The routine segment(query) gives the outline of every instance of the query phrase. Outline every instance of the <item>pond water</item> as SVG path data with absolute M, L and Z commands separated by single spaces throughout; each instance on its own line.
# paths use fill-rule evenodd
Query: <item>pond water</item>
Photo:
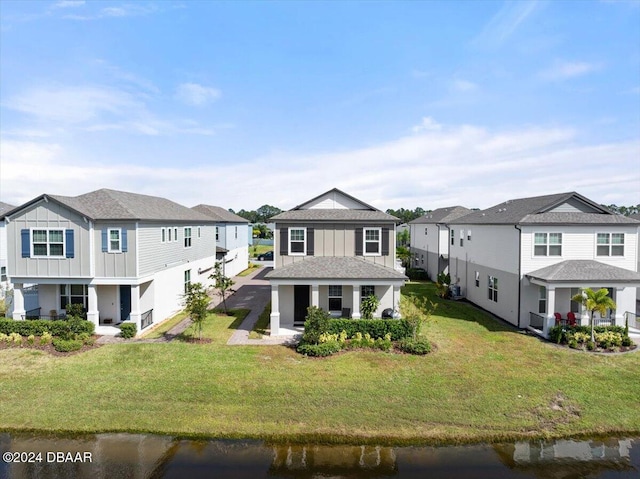
M 0 433 L 0 479 L 77 478 L 105 479 L 208 478 L 315 478 L 440 478 L 538 478 L 561 479 L 594 478 L 640 478 L 640 438 L 520 442 L 509 444 L 433 447 L 336 446 L 324 445 L 275 445 L 257 441 L 227 440 L 184 440 L 155 435 L 103 434 L 73 438 L 38 437 Z

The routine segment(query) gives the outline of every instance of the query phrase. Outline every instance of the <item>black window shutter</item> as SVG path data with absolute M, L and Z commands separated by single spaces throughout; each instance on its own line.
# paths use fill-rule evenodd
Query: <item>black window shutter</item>
M 381 253 L 384 257 L 389 255 L 389 247 L 390 243 L 389 232 L 389 228 L 383 228 L 382 231 L 382 249 Z
M 356 228 L 355 233 L 355 255 L 358 256 L 363 256 L 363 228 Z
M 280 255 L 284 256 L 288 255 L 288 228 L 285 227 L 280 229 Z
M 312 228 L 307 228 L 307 249 L 306 254 L 310 256 L 314 256 L 314 229 Z

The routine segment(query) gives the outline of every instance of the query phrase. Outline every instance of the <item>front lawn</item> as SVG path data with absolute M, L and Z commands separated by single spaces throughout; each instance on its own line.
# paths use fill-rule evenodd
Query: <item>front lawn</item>
M 323 442 L 387 443 L 391 444 L 492 441 L 585 434 L 640 434 L 640 415 L 636 406 L 640 391 L 640 353 L 604 356 L 562 349 L 514 329 L 461 302 L 442 301 L 423 333 L 437 348 L 427 356 L 400 355 L 374 351 L 354 351 L 323 359 L 307 358 L 284 346 L 227 346 L 225 342 L 241 319 L 230 316 L 211 315 L 205 329 L 213 341 L 205 345 L 183 342 L 110 344 L 75 356 L 55 357 L 39 351 L 16 348 L 0 350 L 0 423 L 5 430 L 37 430 L 49 432 L 88 432 L 109 431 L 148 432 L 181 436 L 253 438 Z M 432 283 L 408 283 L 403 294 L 435 296 Z

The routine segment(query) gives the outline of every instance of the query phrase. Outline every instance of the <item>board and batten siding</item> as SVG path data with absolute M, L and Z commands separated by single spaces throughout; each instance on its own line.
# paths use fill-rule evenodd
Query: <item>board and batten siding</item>
M 215 236 L 215 226 L 211 224 L 205 225 L 176 225 L 139 223 L 138 228 L 138 276 L 146 276 L 176 265 L 202 259 L 211 258 L 211 269 L 214 265 L 216 245 Z M 165 243 L 162 242 L 162 228 L 170 228 L 178 230 L 178 238 L 176 242 L 172 231 L 172 241 L 168 242 L 168 234 L 165 238 Z M 191 248 L 184 248 L 184 227 L 192 227 Z M 198 239 L 198 226 L 201 230 L 201 235 Z
M 395 250 L 395 228 L 393 223 L 376 223 L 355 225 L 336 223 L 332 224 L 312 222 L 308 223 L 280 223 L 276 225 L 275 237 L 278 244 L 275 253 L 276 263 L 275 268 L 280 267 L 305 259 L 307 255 L 280 255 L 280 248 L 281 230 L 287 232 L 289 227 L 312 228 L 314 240 L 313 256 L 350 257 L 356 256 L 356 229 L 363 228 L 377 228 L 388 229 L 389 254 L 382 256 L 361 256 L 365 260 L 385 267 L 394 268 Z
M 135 223 L 103 223 L 99 222 L 95 224 L 94 231 L 95 269 L 95 277 L 100 278 L 132 278 L 137 276 L 136 259 L 136 244 Z M 121 248 L 127 250 L 119 252 L 110 252 L 106 251 L 109 239 L 108 234 L 108 229 L 119 229 L 121 232 Z
M 636 271 L 637 265 L 638 244 L 637 229 L 634 225 L 622 226 L 618 225 L 600 226 L 587 225 L 583 226 L 575 226 L 559 225 L 558 227 L 544 225 L 546 226 L 528 226 L 522 227 L 522 275 L 565 260 L 593 260 L 632 271 Z M 562 233 L 562 256 L 534 256 L 534 241 L 535 233 Z M 597 233 L 624 233 L 624 256 L 597 256 Z
M 46 202 L 41 200 L 12 218 L 7 225 L 7 245 L 8 275 L 15 277 L 65 278 L 72 277 L 91 277 L 90 222 L 78 214 L 53 201 Z M 65 249 L 65 254 L 73 241 L 73 257 L 45 258 L 31 256 L 30 250 L 28 257 L 23 257 L 22 236 L 22 230 L 29 230 L 29 248 L 31 249 L 32 239 L 31 233 L 32 229 L 59 229 L 63 230 Z

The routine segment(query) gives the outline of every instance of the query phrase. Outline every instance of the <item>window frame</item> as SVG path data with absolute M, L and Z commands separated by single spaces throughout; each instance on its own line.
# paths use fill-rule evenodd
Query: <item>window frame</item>
M 192 227 L 184 227 L 184 237 L 183 242 L 184 248 L 191 248 L 192 246 Z
M 538 314 L 547 314 L 547 288 L 544 286 L 539 286 L 538 307 Z
M 478 287 L 480 286 L 480 273 L 479 271 L 475 271 L 475 286 Z
M 219 241 L 219 226 L 216 226 L 215 229 L 215 237 L 216 241 Z
M 122 228 L 107 228 L 107 253 L 122 253 Z M 112 232 L 117 232 L 118 236 L 117 240 L 112 240 L 111 236 Z M 119 247 L 115 248 L 112 248 L 112 241 L 117 241 Z
M 0 269 L 0 281 L 2 282 L 6 282 L 7 280 L 7 267 L 5 266 L 1 266 Z
M 362 249 L 363 253 L 363 256 L 382 256 L 382 227 L 363 227 L 362 237 L 363 241 Z M 367 243 L 377 243 L 377 252 L 367 252 Z M 367 239 L 367 231 L 376 231 L 378 238 L 375 240 Z
M 66 237 L 64 228 L 41 228 L 35 227 L 30 229 L 30 240 L 31 258 L 38 258 L 64 259 L 66 251 Z M 35 242 L 35 231 L 40 232 L 46 232 L 46 238 L 44 242 L 41 241 Z M 47 254 L 36 254 L 35 250 L 36 245 L 45 245 Z M 62 245 L 62 252 L 59 254 L 51 254 L 51 246 L 55 245 Z M 61 237 L 61 241 L 51 241 L 51 232 L 60 232 Z
M 603 232 L 596 232 L 596 257 L 624 257 L 625 237 L 625 233 Z M 598 239 L 602 236 L 607 236 L 607 243 L 600 243 Z M 621 243 L 613 243 L 614 236 L 623 238 Z M 599 249 L 603 247 L 607 248 L 607 254 L 600 254 Z M 616 251 L 621 248 L 621 254 L 612 254 Z
M 188 292 L 189 286 L 191 283 L 191 269 L 189 269 L 184 271 L 184 293 L 187 294 Z
M 328 312 L 342 312 L 343 300 L 343 289 L 342 285 L 328 285 L 328 293 L 327 297 L 328 301 Z M 331 307 L 332 300 L 335 301 L 339 301 L 339 308 L 337 309 Z M 337 287 L 339 290 L 339 295 L 336 291 Z M 332 295 L 332 287 L 334 290 Z
M 61 284 L 60 287 L 59 293 L 60 309 L 66 311 L 66 304 L 82 304 L 85 311 L 88 309 L 88 285 L 84 284 Z M 83 290 L 82 294 L 73 294 L 72 287 L 82 286 Z M 82 298 L 82 303 L 74 302 L 73 303 L 72 298 Z M 63 305 L 63 298 L 66 298 L 66 303 L 65 301 Z
M 488 298 L 489 300 L 497 303 L 498 301 L 498 278 L 491 275 L 488 275 Z
M 292 226 L 294 227 L 288 227 L 288 255 L 293 256 L 305 256 L 307 249 L 307 227 Z M 303 239 L 292 239 L 292 231 L 303 231 Z M 302 251 L 292 251 L 292 243 L 302 243 Z
M 360 300 L 361 304 L 363 300 L 367 297 L 372 294 L 375 295 L 375 285 L 361 285 L 360 288 Z M 364 293 L 368 290 L 366 289 L 371 289 L 372 291 L 371 293 L 367 294 Z
M 450 245 L 453 246 L 455 245 L 455 231 L 452 227 L 450 230 Z
M 533 241 L 533 257 L 562 257 L 563 237 L 563 233 L 559 232 L 534 232 Z M 536 238 L 544 235 L 544 242 L 540 243 L 536 242 Z M 552 236 L 559 238 L 559 242 L 553 244 L 551 241 Z M 544 248 L 544 253 L 538 253 L 537 248 Z M 559 253 L 555 255 L 554 250 L 559 247 Z

